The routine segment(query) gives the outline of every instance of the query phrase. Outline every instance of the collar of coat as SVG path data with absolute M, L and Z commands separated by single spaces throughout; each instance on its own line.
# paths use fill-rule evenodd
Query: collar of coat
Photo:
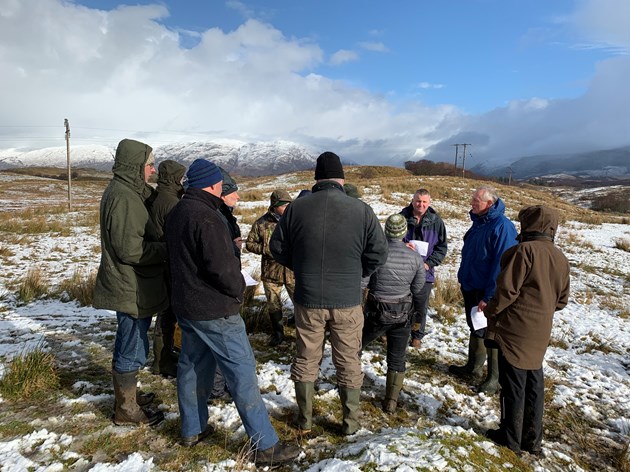
M 221 198 L 214 195 L 201 189 L 189 187 L 184 194 L 183 199 L 200 201 L 206 204 L 216 211 L 219 208 L 223 202 Z
M 335 181 L 329 180 L 323 180 L 316 183 L 312 188 L 312 192 L 315 193 L 319 191 L 337 189 L 345 194 L 345 192 L 342 185 Z

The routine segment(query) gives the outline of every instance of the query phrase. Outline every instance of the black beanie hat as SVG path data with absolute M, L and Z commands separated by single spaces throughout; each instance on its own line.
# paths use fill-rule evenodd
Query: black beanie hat
M 324 152 L 317 158 L 317 162 L 315 170 L 315 180 L 336 179 L 344 179 L 344 172 L 339 156 L 331 152 Z

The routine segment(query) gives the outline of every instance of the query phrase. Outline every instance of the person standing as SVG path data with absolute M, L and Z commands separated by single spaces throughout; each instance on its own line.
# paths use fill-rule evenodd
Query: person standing
M 271 346 L 276 346 L 282 343 L 284 339 L 284 332 L 281 293 L 284 286 L 292 302 L 295 284 L 293 272 L 274 260 L 269 245 L 271 236 L 278 222 L 293 199 L 286 190 L 277 189 L 270 195 L 270 205 L 268 211 L 253 224 L 247 239 L 246 247 L 250 252 L 261 255 L 261 277 L 267 301 L 267 309 L 272 327 L 272 333 L 269 344 Z
M 542 453 L 544 395 L 543 359 L 550 340 L 554 313 L 567 305 L 570 289 L 570 269 L 568 261 L 560 249 L 554 245 L 559 216 L 556 210 L 538 204 L 521 210 L 518 216 L 521 226 L 518 245 L 506 250 L 501 259 L 501 271 L 497 279 L 497 289 L 483 311 L 488 320 L 486 343 L 498 348 L 501 416 L 499 430 L 489 430 L 486 435 L 498 444 L 506 446 L 517 453 L 524 451 L 537 455 Z
M 360 357 L 362 331 L 364 318 L 361 306 L 361 278 L 371 275 L 387 259 L 387 242 L 379 222 L 371 207 L 358 199 L 347 196 L 343 189 L 344 173 L 339 157 L 331 152 L 324 152 L 318 157 L 315 172 L 315 183 L 311 194 L 295 200 L 285 212 L 273 233 L 270 242 L 271 252 L 276 261 L 294 271 L 296 282 L 294 297 L 297 353 L 291 368 L 291 378 L 294 382 L 298 409 L 297 426 L 303 432 L 311 431 L 312 424 L 312 404 L 314 393 L 314 383 L 318 375 L 326 329 L 329 329 L 333 360 L 336 370 L 343 415 L 342 434 L 353 434 L 359 427 L 360 388 L 363 380 Z
M 365 321 L 362 338 L 363 347 L 384 334 L 386 335 L 387 361 L 386 391 L 382 406 L 385 412 L 394 413 L 397 407 L 398 398 L 403 385 L 406 368 L 406 351 L 410 333 L 413 310 L 422 304 L 423 289 L 426 278 L 423 257 L 409 248 L 401 239 L 407 232 L 407 219 L 399 213 L 388 217 L 385 226 L 385 233 L 388 243 L 388 254 L 386 263 L 375 271 L 371 276 L 367 286 L 369 291 L 365 307 Z
M 149 347 L 148 333 L 153 315 L 168 308 L 168 298 L 164 277 L 167 255 L 165 242 L 159 241 L 158 232 L 151 219 L 145 204 L 154 191 L 147 183 L 151 175 L 155 173 L 154 156 L 151 147 L 138 141 L 123 139 L 117 146 L 113 169 L 113 177 L 103 194 L 100 205 L 101 258 L 94 290 L 94 307 L 116 311 L 117 325 L 112 364 L 112 374 L 115 398 L 114 423 L 118 425 L 157 424 L 164 419 L 163 412 L 141 407 L 150 404 L 154 395 L 144 396 L 137 391 L 137 372 L 146 364 Z
M 157 186 L 154 198 L 149 205 L 149 212 L 156 229 L 159 241 L 165 241 L 164 232 L 167 216 L 183 195 L 183 187 L 182 183 L 186 167 L 172 160 L 164 160 L 159 165 Z M 156 318 L 153 342 L 154 359 L 151 372 L 167 377 L 175 377 L 177 372 L 177 359 L 173 350 L 174 346 L 174 336 L 176 324 L 176 319 L 169 304 L 167 308 L 159 313 Z M 165 272 L 165 284 L 168 290 L 170 300 L 170 272 L 167 265 Z
M 400 214 L 406 218 L 408 230 L 402 241 L 407 242 L 414 240 L 424 241 L 428 245 L 426 255 L 423 256 L 426 279 L 418 306 L 414 307 L 414 318 L 412 322 L 410 346 L 417 348 L 421 347 L 422 340 L 426 335 L 426 324 L 428 307 L 431 293 L 435 279 L 435 267 L 441 264 L 447 253 L 447 232 L 443 221 L 439 215 L 431 206 L 431 197 L 429 191 L 425 189 L 419 189 L 415 193 L 409 206 L 403 208 Z
M 472 325 L 471 312 L 474 307 L 479 311 L 483 311 L 488 302 L 495 292 L 497 278 L 500 268 L 500 260 L 503 253 L 517 243 L 517 234 L 514 224 L 504 215 L 505 206 L 493 187 L 481 186 L 472 194 L 470 216 L 473 226 L 465 233 L 458 278 L 465 304 L 466 320 L 470 331 L 467 363 L 463 366 L 453 365 L 449 366 L 449 372 L 459 376 L 480 376 L 487 356 L 488 360 L 487 376 L 478 391 L 494 395 L 498 389 L 498 354 L 497 349 L 485 347 L 483 342 L 484 330 L 476 331 Z
M 219 167 L 206 159 L 196 159 L 187 170 L 187 189 L 182 199 L 170 213 L 166 227 L 166 236 L 172 273 L 172 306 L 182 332 L 182 348 L 178 364 L 177 389 L 181 423 L 182 446 L 193 446 L 212 433 L 212 427 L 207 424 L 208 417 L 207 401 L 212 385 L 217 364 L 221 368 L 246 431 L 255 447 L 254 460 L 259 465 L 278 464 L 292 460 L 299 455 L 301 449 L 280 442 L 271 423 L 260 393 L 256 373 L 256 361 L 239 312 L 245 287 L 239 260 L 234 253 L 234 242 L 219 213 L 223 180 Z

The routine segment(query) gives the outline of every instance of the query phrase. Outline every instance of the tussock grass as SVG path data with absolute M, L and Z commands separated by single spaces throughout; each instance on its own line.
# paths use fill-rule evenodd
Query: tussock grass
M 0 257 L 10 257 L 14 255 L 16 254 L 10 249 L 10 248 L 5 245 L 7 244 L 0 243 Z
M 620 249 L 626 252 L 630 252 L 630 238 L 618 238 L 614 240 L 615 244 L 615 248 Z
M 62 300 L 67 301 L 75 300 L 79 302 L 80 306 L 91 306 L 93 302 L 93 294 L 96 281 L 97 271 L 95 270 L 88 273 L 85 271 L 79 269 L 73 273 L 73 274 L 70 278 L 62 280 L 59 286 L 59 290 Z
M 454 322 L 457 315 L 463 306 L 463 297 L 461 293 L 460 287 L 457 281 L 453 279 L 448 279 L 442 280 L 436 277 L 432 292 L 432 298 L 429 304 L 436 309 L 437 318 L 444 323 L 449 324 Z
M 48 294 L 50 289 L 48 281 L 41 270 L 38 268 L 29 269 L 29 270 L 25 276 L 17 282 L 17 298 L 21 303 L 26 304 L 34 300 L 42 297 Z
M 12 217 L 0 219 L 0 232 L 4 232 L 22 234 L 34 234 L 57 233 L 63 236 L 68 236 L 72 234 L 71 228 L 61 222 L 54 220 L 50 220 L 45 216 L 33 216 L 32 218 L 26 219 Z
M 0 381 L 0 391 L 4 397 L 10 400 L 27 399 L 43 396 L 49 396 L 49 393 L 59 387 L 59 376 L 56 369 L 54 356 L 50 353 L 44 351 L 40 346 L 33 350 L 22 354 L 14 358 L 9 365 L 5 374 Z

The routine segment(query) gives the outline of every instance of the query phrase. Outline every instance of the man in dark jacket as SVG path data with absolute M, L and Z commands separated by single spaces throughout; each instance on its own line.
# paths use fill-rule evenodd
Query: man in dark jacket
M 551 335 L 554 312 L 567 306 L 570 287 L 570 270 L 567 258 L 554 244 L 559 218 L 557 211 L 543 206 L 533 206 L 521 210 L 518 216 L 521 226 L 518 245 L 510 248 L 503 255 L 495 293 L 483 311 L 488 320 L 486 343 L 493 343 L 499 352 L 499 379 L 501 386 L 501 421 L 499 430 L 488 430 L 488 437 L 518 453 L 522 450 L 538 455 L 542 452 L 544 392 L 543 360 Z
M 232 239 L 218 210 L 221 204 L 222 176 L 218 166 L 204 159 L 196 159 L 187 170 L 187 189 L 185 195 L 172 211 L 167 221 L 166 233 L 172 277 L 172 306 L 182 332 L 182 348 L 178 364 L 177 387 L 182 436 L 181 443 L 185 446 L 193 446 L 210 434 L 214 428 L 208 425 L 208 409 L 206 404 L 213 382 L 216 365 L 221 368 L 246 431 L 255 450 L 255 461 L 259 464 L 281 463 L 294 459 L 300 452 L 299 448 L 281 443 L 271 423 L 260 393 L 256 373 L 256 362 L 239 312 L 245 286 L 238 259 L 234 253 Z
M 431 206 L 431 197 L 429 191 L 425 189 L 419 189 L 415 193 L 409 206 L 405 207 L 400 213 L 407 219 L 408 230 L 402 241 L 407 242 L 414 240 L 426 242 L 428 246 L 425 257 L 423 256 L 426 275 L 426 282 L 423 288 L 420 305 L 414 307 L 414 318 L 412 322 L 410 345 L 415 348 L 421 348 L 421 341 L 426 334 L 426 323 L 428 307 L 431 293 L 435 278 L 434 268 L 442 263 L 447 253 L 447 235 L 445 226 L 440 216 Z
M 346 195 L 343 188 L 344 174 L 339 157 L 330 151 L 318 156 L 315 172 L 316 183 L 311 194 L 295 200 L 289 207 L 275 229 L 270 242 L 271 251 L 276 261 L 294 271 L 296 282 L 294 297 L 297 353 L 290 373 L 295 383 L 296 397 L 299 409 L 297 425 L 302 432 L 310 431 L 312 424 L 312 400 L 322 354 L 326 329 L 330 330 L 333 361 L 337 371 L 337 379 L 343 414 L 342 433 L 351 435 L 358 430 L 359 397 L 363 378 L 360 359 L 361 339 L 364 318 L 361 306 L 361 278 L 371 275 L 387 259 L 387 242 L 378 220 L 370 206 L 359 200 Z
M 292 302 L 294 293 L 295 281 L 292 271 L 274 260 L 269 247 L 271 236 L 278 222 L 293 199 L 286 190 L 277 189 L 270 195 L 270 205 L 267 212 L 253 224 L 247 239 L 246 247 L 250 252 L 261 255 L 261 277 L 267 301 L 267 309 L 272 327 L 272 333 L 269 344 L 271 346 L 276 346 L 282 343 L 284 339 L 284 333 L 281 292 L 284 286 Z
M 157 186 L 154 199 L 150 203 L 149 210 L 151 218 L 156 228 L 159 239 L 165 242 L 164 231 L 167 217 L 170 212 L 179 201 L 183 193 L 183 187 L 182 183 L 186 167 L 172 160 L 164 160 L 159 165 Z M 153 343 L 154 359 L 152 367 L 152 373 L 175 378 L 177 370 L 177 359 L 173 351 L 176 320 L 169 303 L 169 307 L 158 314 L 155 324 Z M 170 293 L 170 273 L 167 266 L 165 273 L 165 284 Z
M 384 231 L 388 241 L 388 254 L 386 263 L 377 269 L 371 276 L 367 287 L 369 291 L 365 308 L 365 324 L 363 330 L 362 343 L 363 347 L 384 334 L 387 338 L 387 372 L 385 397 L 381 407 L 388 413 L 395 412 L 399 395 L 403 385 L 406 367 L 406 352 L 411 326 L 411 318 L 415 307 L 421 306 L 426 275 L 422 256 L 409 248 L 401 239 L 407 232 L 407 219 L 398 213 L 387 218 Z
M 93 307 L 115 310 L 118 324 L 113 354 L 112 371 L 115 399 L 114 422 L 118 425 L 143 423 L 153 425 L 163 421 L 163 412 L 140 408 L 149 404 L 153 396 L 143 396 L 137 392 L 137 374 L 146 362 L 149 348 L 148 332 L 152 316 L 168 307 L 168 299 L 164 279 L 166 260 L 166 244 L 159 241 L 157 228 L 153 225 L 145 204 L 146 200 L 152 196 L 153 190 L 146 182 L 155 171 L 152 148 L 140 142 L 124 139 L 118 144 L 113 169 L 114 176 L 103 194 L 100 207 L 101 259 L 95 286 Z
M 451 365 L 448 370 L 455 375 L 477 377 L 481 374 L 487 355 L 488 359 L 488 368 L 487 377 L 477 390 L 493 395 L 498 389 L 498 353 L 496 349 L 486 348 L 483 343 L 484 331 L 475 332 L 470 313 L 475 306 L 481 312 L 495 292 L 497 275 L 500 269 L 500 259 L 505 250 L 515 245 L 517 234 L 514 224 L 504 215 L 505 206 L 493 187 L 482 186 L 475 191 L 471 199 L 470 217 L 473 225 L 465 234 L 458 277 L 464 299 L 466 320 L 470 330 L 468 357 L 467 363 L 463 366 Z

